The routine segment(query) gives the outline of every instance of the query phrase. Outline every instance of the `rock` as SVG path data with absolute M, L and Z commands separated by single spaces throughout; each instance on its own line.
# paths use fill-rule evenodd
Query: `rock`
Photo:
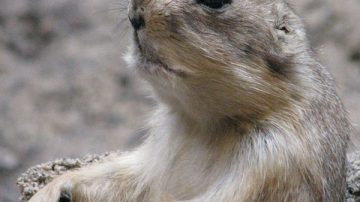
M 20 201 L 28 201 L 33 195 L 57 176 L 61 175 L 68 171 L 78 169 L 82 167 L 91 165 L 92 164 L 100 162 L 105 159 L 118 154 L 118 152 L 111 153 L 107 153 L 100 155 L 89 155 L 81 159 L 77 159 L 65 158 L 55 160 L 55 161 L 42 164 L 33 167 L 29 169 L 18 178 L 17 184 L 20 189 L 21 194 Z
M 348 156 L 347 177 L 348 190 L 347 195 L 347 202 L 360 202 L 360 152 L 356 152 L 351 154 Z

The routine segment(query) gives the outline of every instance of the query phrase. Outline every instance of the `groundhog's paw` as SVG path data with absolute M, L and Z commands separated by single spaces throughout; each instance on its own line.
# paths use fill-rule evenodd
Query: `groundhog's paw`
M 73 187 L 71 182 L 65 178 L 58 178 L 60 179 L 56 179 L 42 189 L 31 198 L 29 202 L 72 202 L 72 187 Z

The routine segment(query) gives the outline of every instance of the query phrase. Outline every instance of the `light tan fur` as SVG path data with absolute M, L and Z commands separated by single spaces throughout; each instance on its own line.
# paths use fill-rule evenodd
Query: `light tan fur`
M 149 123 L 149 134 L 143 145 L 133 151 L 99 164 L 60 176 L 33 197 L 30 202 L 52 202 L 63 201 L 86 202 L 211 202 L 292 201 L 296 202 L 343 201 L 345 188 L 345 153 L 350 126 L 345 111 L 334 89 L 334 84 L 327 70 L 318 63 L 308 44 L 301 21 L 288 5 L 281 0 L 234 0 L 228 5 L 218 10 L 210 9 L 194 0 L 131 0 L 129 8 L 130 19 L 140 14 L 144 20 L 144 26 L 134 32 L 134 42 L 126 58 L 130 65 L 151 85 L 155 99 L 159 101 L 157 108 Z

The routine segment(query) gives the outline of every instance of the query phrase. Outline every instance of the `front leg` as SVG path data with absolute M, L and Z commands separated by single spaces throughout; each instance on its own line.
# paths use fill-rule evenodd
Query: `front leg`
M 71 202 L 73 197 L 72 192 L 74 183 L 72 178 L 71 178 L 69 174 L 67 174 L 53 180 L 53 181 L 44 188 L 42 189 L 31 198 L 29 202 Z
M 55 179 L 30 199 L 30 202 L 68 202 L 72 201 L 77 202 L 93 202 L 104 201 L 137 202 L 144 201 L 144 199 L 155 198 L 155 196 L 151 196 L 150 186 L 151 181 L 142 176 L 141 167 L 135 152 L 119 157 L 113 157 L 106 160 L 105 162 L 86 167 L 76 171 L 67 173 Z

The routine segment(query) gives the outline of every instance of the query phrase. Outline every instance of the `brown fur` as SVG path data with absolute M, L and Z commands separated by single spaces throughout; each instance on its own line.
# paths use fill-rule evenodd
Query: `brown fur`
M 56 202 L 61 193 L 71 193 L 74 202 L 112 201 L 133 202 L 149 201 L 153 202 L 178 201 L 205 202 L 292 201 L 296 202 L 313 201 L 343 201 L 345 188 L 345 154 L 350 125 L 342 105 L 334 89 L 334 83 L 327 70 L 317 62 L 308 44 L 301 21 L 283 0 L 234 0 L 230 5 L 218 10 L 212 10 L 191 0 L 131 0 L 130 5 L 130 18 L 142 15 L 144 24 L 140 29 L 134 32 L 134 42 L 127 60 L 141 76 L 151 84 L 155 99 L 161 101 L 149 124 L 150 132 L 144 144 L 136 150 L 104 163 L 61 176 L 38 193 L 30 202 Z

